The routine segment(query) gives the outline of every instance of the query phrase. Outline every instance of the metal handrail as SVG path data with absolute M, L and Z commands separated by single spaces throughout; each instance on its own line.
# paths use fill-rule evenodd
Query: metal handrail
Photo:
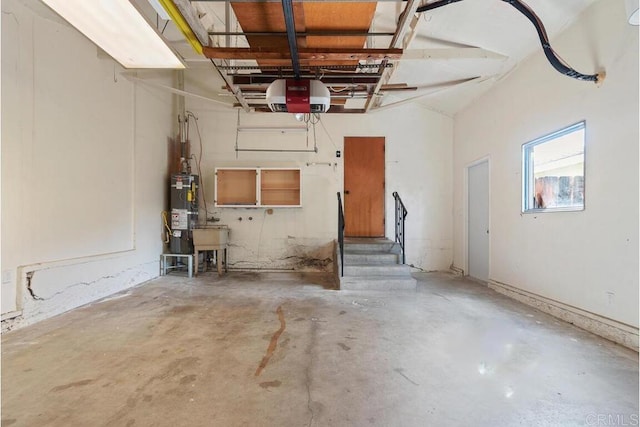
M 340 260 L 341 264 L 340 265 L 341 269 L 340 274 L 341 278 L 343 276 L 344 268 L 344 231 L 345 225 L 343 208 L 341 196 L 340 192 L 337 192 L 338 206 L 338 242 L 340 250 Z
M 395 241 L 400 245 L 402 253 L 402 264 L 406 264 L 405 245 L 405 218 L 407 217 L 408 213 L 400 197 L 397 192 L 393 192 L 393 196 L 395 200 Z

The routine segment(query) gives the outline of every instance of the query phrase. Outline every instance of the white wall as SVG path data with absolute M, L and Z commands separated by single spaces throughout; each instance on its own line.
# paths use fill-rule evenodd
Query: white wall
M 25 324 L 48 317 L 158 276 L 158 258 L 162 250 L 160 213 L 165 206 L 168 137 L 174 132 L 173 96 L 133 85 L 119 74 L 123 69 L 110 58 L 100 55 L 92 43 L 37 2 L 2 1 L 2 204 L 2 315 L 22 310 L 21 324 Z M 26 288 L 29 273 L 34 298 Z M 171 83 L 170 74 L 155 78 Z
M 344 136 L 384 136 L 386 140 L 386 237 L 394 238 L 394 210 L 393 191 L 398 191 L 409 211 L 407 222 L 407 263 L 428 270 L 448 269 L 452 259 L 452 226 L 451 217 L 452 195 L 452 119 L 416 106 L 406 106 L 372 114 L 324 114 L 315 129 L 319 153 L 255 153 L 235 152 L 236 136 L 240 148 L 278 148 L 301 149 L 313 148 L 313 132 L 309 133 L 309 147 L 304 134 L 236 133 L 237 112 L 215 104 L 188 98 L 186 107 L 197 116 L 203 140 L 202 171 L 209 210 L 231 228 L 230 265 L 235 268 L 259 268 L 304 269 L 310 261 L 314 269 L 331 257 L 332 243 L 337 237 L 337 192 L 343 188 L 343 158 L 336 158 L 336 150 L 342 151 Z M 285 166 L 302 168 L 302 208 L 275 209 L 271 215 L 264 209 L 213 208 L 214 192 L 214 167 Z M 244 113 L 240 115 L 240 126 L 300 126 L 290 114 Z M 187 80 L 187 90 L 198 91 L 191 82 L 203 78 L 202 70 L 193 72 Z M 199 151 L 196 129 L 192 124 L 190 136 L 195 156 Z M 327 162 L 333 165 L 306 165 Z
M 621 1 L 600 0 L 586 11 L 573 26 L 552 42 L 554 48 L 573 67 L 587 74 L 605 68 L 608 76 L 601 87 L 564 77 L 551 68 L 541 52 L 532 57 L 493 90 L 455 118 L 454 161 L 454 265 L 465 269 L 466 260 L 464 168 L 470 163 L 485 156 L 491 157 L 491 222 L 490 279 L 637 328 L 638 324 L 638 192 L 638 28 L 627 25 Z M 521 145 L 535 138 L 586 119 L 586 209 L 581 212 L 521 214 Z

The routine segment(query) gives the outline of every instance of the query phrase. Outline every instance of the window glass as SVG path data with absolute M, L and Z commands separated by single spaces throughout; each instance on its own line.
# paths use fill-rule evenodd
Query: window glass
M 556 132 L 542 137 L 523 145 L 523 211 L 584 210 L 584 181 L 585 123 L 581 122 Z

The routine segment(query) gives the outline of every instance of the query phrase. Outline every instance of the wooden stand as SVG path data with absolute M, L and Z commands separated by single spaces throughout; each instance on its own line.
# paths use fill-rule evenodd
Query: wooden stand
M 222 276 L 222 268 L 221 251 L 223 251 L 224 257 L 225 272 L 229 271 L 228 270 L 227 265 L 227 244 L 223 244 L 219 245 L 210 245 L 194 246 L 194 251 L 195 263 L 194 268 L 196 277 L 199 271 L 199 252 L 215 251 L 216 265 L 218 274 Z M 206 271 L 206 259 L 204 265 L 205 263 L 204 271 Z

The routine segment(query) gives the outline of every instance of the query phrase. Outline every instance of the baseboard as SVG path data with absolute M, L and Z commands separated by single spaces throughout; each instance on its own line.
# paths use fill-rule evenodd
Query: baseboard
M 528 305 L 536 308 L 544 312 L 592 333 L 617 343 L 638 352 L 639 346 L 639 329 L 596 314 L 585 311 L 529 292 L 509 285 L 491 280 L 488 281 L 488 287 L 504 295 Z
M 22 310 L 15 310 L 17 311 L 6 312 L 8 313 L 3 313 L 0 320 L 3 321 L 11 319 L 22 315 Z

